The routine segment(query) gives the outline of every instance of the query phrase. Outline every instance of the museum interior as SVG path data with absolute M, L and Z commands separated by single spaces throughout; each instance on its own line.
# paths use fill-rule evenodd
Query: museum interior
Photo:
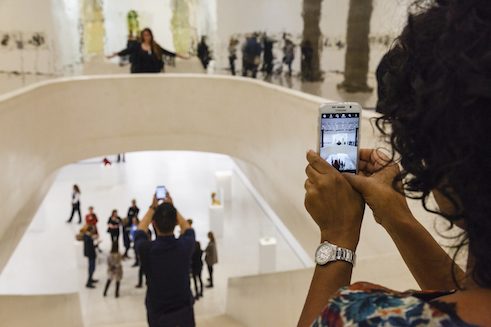
M 360 148 L 391 148 L 374 123 L 382 115 L 377 105 L 381 92 L 377 83 L 378 65 L 397 40 L 412 13 L 410 0 L 0 0 L 0 169 L 1 173 L 0 286 L 0 326 L 141 327 L 145 326 L 222 327 L 307 326 L 299 322 L 314 272 L 322 268 L 315 255 L 322 237 L 308 204 L 309 167 L 314 166 L 309 150 L 319 152 L 319 107 L 329 103 L 359 103 L 361 110 L 349 132 L 322 137 L 331 146 L 348 149 L 349 170 L 356 171 Z M 423 289 L 399 247 L 367 204 L 356 249 L 356 264 L 350 263 L 350 284 L 365 281 L 399 291 Z M 192 262 L 185 274 L 190 301 L 185 322 L 179 322 L 176 304 L 155 319 L 160 295 L 172 303 L 178 281 L 168 277 L 179 264 L 155 259 L 161 243 L 183 245 L 193 230 L 192 258 L 180 258 Z M 419 199 L 407 199 L 408 206 L 419 224 L 452 256 L 452 236 L 461 233 L 433 212 L 426 211 Z M 176 230 L 165 237 L 155 215 L 170 202 L 178 209 Z M 466 251 L 461 251 L 455 261 L 465 270 Z M 439 207 L 431 194 L 426 204 L 430 209 Z M 314 326 L 345 326 L 328 322 L 319 320 Z M 148 227 L 151 241 L 140 238 Z M 152 290 L 162 283 L 163 293 Z M 155 272 L 159 263 L 166 273 Z

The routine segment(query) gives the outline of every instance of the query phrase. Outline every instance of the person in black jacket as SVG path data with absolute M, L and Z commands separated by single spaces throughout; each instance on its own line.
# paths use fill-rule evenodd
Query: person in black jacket
M 171 198 L 168 193 L 164 202 L 159 204 L 159 200 L 154 195 L 152 204 L 141 221 L 135 236 L 136 247 L 139 253 L 142 267 L 146 277 L 147 291 L 145 300 L 149 327 L 177 326 L 186 327 L 195 327 L 194 311 L 193 307 L 194 301 L 190 287 L 189 274 L 190 263 L 195 245 L 195 234 L 188 223 L 174 206 Z M 153 224 L 157 237 L 155 241 L 149 241 L 147 237 L 147 231 L 150 224 Z M 175 226 L 179 224 L 181 236 L 176 239 L 174 233 Z
M 112 212 L 111 216 L 109 218 L 107 223 L 108 227 L 107 232 L 110 234 L 112 243 L 120 241 L 119 240 L 120 231 L 122 223 L 122 219 L 119 217 L 116 209 L 115 208 Z
M 93 279 L 93 275 L 95 271 L 96 265 L 96 248 L 94 244 L 95 227 L 92 225 L 88 225 L 87 229 L 83 236 L 84 246 L 84 256 L 88 258 L 88 279 L 86 285 L 87 288 L 95 288 L 94 283 L 98 282 L 98 280 Z
M 202 259 L 203 253 L 199 240 L 195 242 L 195 247 L 191 262 L 191 270 L 194 283 L 195 294 L 195 298 L 197 301 L 201 297 L 203 297 L 203 290 L 202 273 L 203 263 Z M 198 281 L 200 286 L 198 290 Z
M 141 32 L 139 41 L 129 43 L 127 48 L 108 57 L 108 59 L 118 56 L 130 56 L 131 60 L 131 73 L 161 73 L 164 69 L 164 65 L 163 56 L 176 57 L 176 56 L 185 59 L 186 57 L 169 51 L 161 47 L 154 39 L 151 29 L 146 28 Z
M 207 70 L 207 68 L 211 59 L 210 51 L 206 41 L 207 40 L 207 36 L 202 36 L 200 43 L 198 44 L 197 53 L 199 59 L 204 69 Z
M 123 240 L 125 248 L 125 253 L 124 251 L 123 259 L 127 259 L 129 258 L 128 253 L 131 246 L 130 232 L 133 220 L 134 217 L 138 218 L 139 210 L 139 209 L 136 204 L 136 200 L 134 199 L 133 199 L 127 213 L 127 217 L 123 224 Z

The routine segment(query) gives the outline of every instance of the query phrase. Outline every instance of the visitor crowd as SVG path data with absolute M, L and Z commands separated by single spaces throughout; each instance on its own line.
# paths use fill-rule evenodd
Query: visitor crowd
M 123 276 L 123 260 L 131 259 L 129 251 L 133 248 L 134 260 L 132 267 L 139 267 L 137 288 L 143 288 L 143 276 L 146 276 L 147 296 L 146 304 L 152 326 L 157 326 L 162 313 L 178 308 L 181 314 L 165 319 L 194 319 L 193 302 L 204 296 L 202 272 L 205 263 L 208 271 L 208 282 L 205 287 L 214 288 L 213 266 L 218 263 L 217 247 L 213 231 L 207 232 L 208 244 L 204 250 L 196 239 L 192 219 L 185 220 L 174 206 L 172 199 L 168 193 L 166 198 L 159 201 L 154 195 L 151 206 L 141 220 L 139 217 L 140 209 L 137 205 L 136 200 L 132 200 L 125 218 L 120 217 L 117 210 L 113 210 L 107 221 L 106 236 L 112 243 L 106 260 L 107 278 L 103 293 L 106 297 L 110 286 L 114 281 L 116 298 L 120 296 L 120 287 Z M 85 218 L 85 223 L 75 238 L 83 243 L 83 255 L 88 259 L 88 277 L 85 286 L 90 289 L 96 288 L 98 281 L 94 276 L 98 254 L 104 253 L 99 247 L 105 237 L 100 234 L 99 219 L 91 205 Z M 72 208 L 79 208 L 81 192 L 79 186 L 74 184 L 72 195 Z M 174 230 L 177 225 L 180 230 L 180 236 L 176 239 Z M 220 202 L 212 193 L 212 206 Z M 120 251 L 120 238 L 124 247 L 124 252 Z M 194 285 L 194 295 L 191 291 L 191 279 Z M 167 299 L 161 298 L 167 294 Z M 153 234 L 149 225 L 153 227 Z

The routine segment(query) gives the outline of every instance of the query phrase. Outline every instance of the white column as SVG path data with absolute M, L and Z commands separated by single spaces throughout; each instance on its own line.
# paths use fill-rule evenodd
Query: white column
M 209 208 L 209 221 L 210 229 L 214 234 L 217 237 L 221 237 L 223 236 L 224 224 L 224 207 L 221 205 L 210 205 Z
M 217 171 L 215 174 L 216 180 L 217 192 L 222 202 L 227 202 L 231 201 L 232 197 L 232 171 Z
M 276 271 L 276 248 L 277 242 L 274 237 L 264 237 L 259 240 L 259 273 L 268 273 Z

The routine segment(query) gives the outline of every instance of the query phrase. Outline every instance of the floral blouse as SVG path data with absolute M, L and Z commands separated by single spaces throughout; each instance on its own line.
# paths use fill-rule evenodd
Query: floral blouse
M 417 291 L 397 292 L 378 285 L 360 282 L 341 289 L 329 302 L 322 313 L 311 326 L 315 327 L 368 326 L 440 326 L 444 327 L 457 326 L 461 327 L 474 326 L 464 322 L 457 316 L 454 304 L 439 302 L 436 298 L 453 293 L 451 292 L 425 291 Z

